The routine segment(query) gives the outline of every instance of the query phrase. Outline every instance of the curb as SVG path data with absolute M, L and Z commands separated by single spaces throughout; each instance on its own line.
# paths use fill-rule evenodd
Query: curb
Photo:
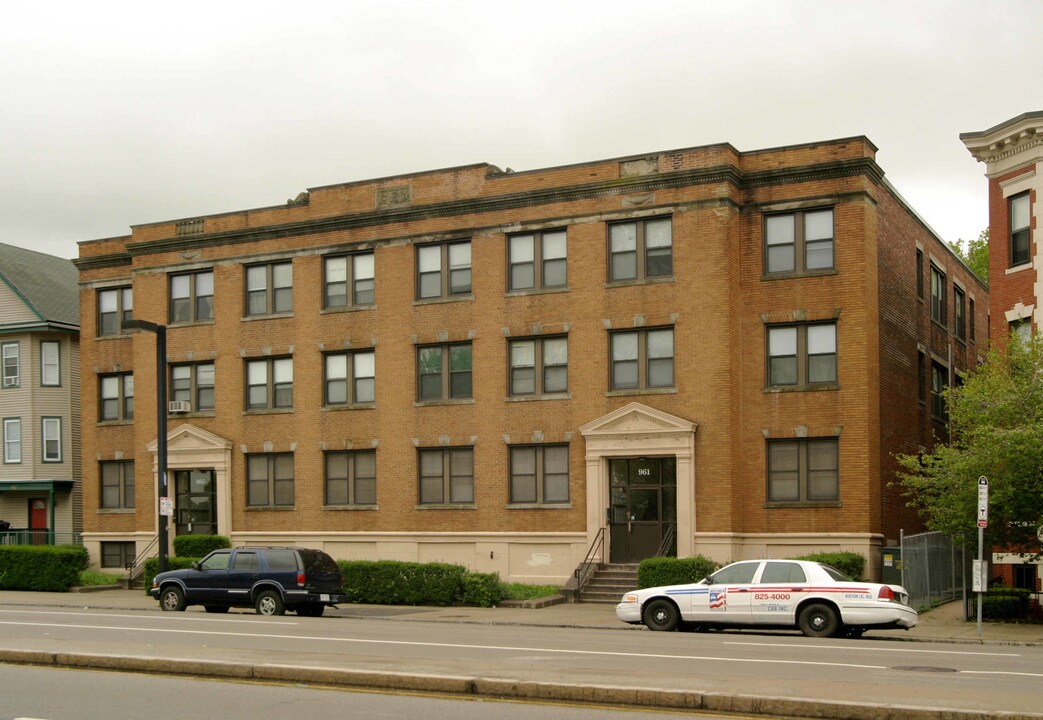
M 664 709 L 677 709 L 840 720 L 1042 720 L 1043 715 L 994 711 L 974 711 L 833 701 L 825 701 L 680 690 L 541 682 L 478 677 L 349 670 L 336 668 L 141 657 L 98 654 L 0 650 L 0 663 L 219 678 L 420 692 L 493 698 L 563 701 L 601 705 Z

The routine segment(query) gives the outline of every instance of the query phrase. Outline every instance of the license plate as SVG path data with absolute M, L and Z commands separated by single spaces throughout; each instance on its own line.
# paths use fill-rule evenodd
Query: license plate
M 328 602 L 330 600 L 330 596 L 327 594 L 320 594 L 320 601 L 324 602 Z

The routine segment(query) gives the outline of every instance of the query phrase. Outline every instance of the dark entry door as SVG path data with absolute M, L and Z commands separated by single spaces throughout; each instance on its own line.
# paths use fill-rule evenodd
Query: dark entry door
M 195 534 L 216 534 L 216 487 L 213 469 L 204 470 L 179 470 L 175 472 L 176 504 L 176 535 Z
M 631 563 L 657 555 L 665 537 L 671 538 L 670 547 L 662 548 L 666 555 L 676 555 L 676 541 L 673 530 L 676 525 L 676 461 L 674 457 L 613 458 L 609 461 L 610 485 L 609 529 L 610 535 L 610 561 L 616 563 Z

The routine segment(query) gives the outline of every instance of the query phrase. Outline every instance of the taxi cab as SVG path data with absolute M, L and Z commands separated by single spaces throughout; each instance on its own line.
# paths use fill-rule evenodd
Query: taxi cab
M 796 628 L 809 637 L 858 637 L 868 629 L 912 628 L 917 625 L 918 614 L 909 604 L 908 592 L 901 586 L 854 581 L 833 567 L 812 561 L 770 559 L 735 562 L 696 583 L 640 589 L 626 593 L 616 608 L 617 617 L 625 623 L 642 624 L 655 631 L 728 627 Z

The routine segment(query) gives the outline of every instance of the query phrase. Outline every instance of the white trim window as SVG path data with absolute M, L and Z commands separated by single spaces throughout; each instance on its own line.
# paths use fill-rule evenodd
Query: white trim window
M 59 463 L 63 462 L 62 434 L 62 419 L 59 417 L 44 417 L 41 419 L 42 441 L 42 462 L 47 463 Z
M 5 418 L 3 421 L 3 460 L 4 464 L 16 464 L 21 463 L 21 422 L 20 418 Z
M 20 370 L 19 353 L 19 344 L 16 342 L 3 343 L 0 347 L 0 356 L 2 356 L 2 387 L 6 388 L 11 387 L 17 387 L 19 384 Z
M 40 348 L 41 374 L 40 386 L 60 386 L 60 343 L 56 341 L 41 341 Z

